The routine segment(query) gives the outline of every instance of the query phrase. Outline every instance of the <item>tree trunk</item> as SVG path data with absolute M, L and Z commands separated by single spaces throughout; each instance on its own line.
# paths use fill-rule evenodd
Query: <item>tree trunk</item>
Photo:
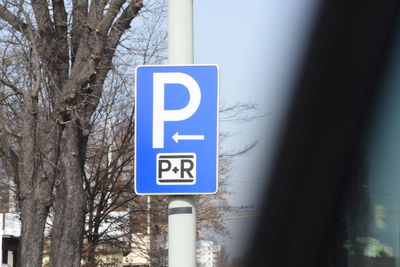
M 20 244 L 19 249 L 18 266 L 29 267 L 42 267 L 44 237 L 43 236 L 46 220 L 48 212 L 48 208 L 39 201 L 32 199 L 26 198 L 21 204 L 21 216 L 22 224 Z
M 51 237 L 50 266 L 65 267 L 80 266 L 86 206 L 86 196 L 83 188 L 84 168 L 86 156 L 87 136 L 90 131 L 91 117 L 99 104 L 103 90 L 103 84 L 108 72 L 112 67 L 112 59 L 123 35 L 144 4 L 142 0 L 83 1 L 54 1 L 51 10 L 48 5 L 48 1 L 38 0 L 12 4 L 0 3 L 0 14 L 1 22 L 10 27 L 2 27 L 1 31 L 10 32 L 10 45 L 17 38 L 17 43 L 21 42 L 21 57 L 28 56 L 21 64 L 21 80 L 10 76 L 10 82 L 5 76 L 0 83 L 13 92 L 14 97 L 23 109 L 21 113 L 10 107 L 9 123 L 15 127 L 17 134 L 13 133 L 6 124 L 0 128 L 0 136 L 7 134 L 18 139 L 9 146 L 10 150 L 15 148 L 18 153 L 18 164 L 11 164 L 22 168 L 15 171 L 14 176 L 18 178 L 18 195 L 21 202 L 22 222 L 21 247 L 19 251 L 20 265 L 24 267 L 29 266 L 41 267 L 43 252 L 43 233 L 50 204 L 54 209 L 54 219 Z M 110 6 L 106 12 L 105 8 L 109 1 Z
M 85 265 L 83 266 L 88 267 L 95 267 L 97 266 L 96 253 L 97 243 L 95 242 L 89 242 L 88 244 L 88 248 L 87 261 Z
M 64 130 L 62 140 L 60 161 L 62 177 L 56 180 L 55 184 L 57 192 L 56 198 L 54 204 L 55 216 L 51 238 L 50 267 L 77 267 L 81 265 L 82 237 L 84 229 L 86 202 L 83 186 L 83 177 L 82 148 L 87 144 L 82 144 L 83 138 L 78 127 L 75 123 L 70 121 Z
M 48 177 L 42 174 L 46 164 L 39 164 L 40 160 L 40 148 L 38 134 L 37 111 L 37 99 L 28 97 L 25 97 L 25 109 L 23 114 L 24 120 L 22 135 L 21 163 L 14 163 L 20 166 L 20 170 L 15 169 L 15 177 L 19 177 L 19 193 L 21 209 L 21 224 L 22 222 L 20 245 L 18 253 L 19 262 L 19 266 L 28 267 L 26 266 L 38 267 L 42 266 L 43 253 L 44 233 L 47 215 L 49 211 L 51 194 L 51 188 Z

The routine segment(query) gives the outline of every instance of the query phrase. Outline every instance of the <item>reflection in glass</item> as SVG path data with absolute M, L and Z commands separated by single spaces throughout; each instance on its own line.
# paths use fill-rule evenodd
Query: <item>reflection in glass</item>
M 380 100 L 365 147 L 365 151 L 360 153 L 357 166 L 357 174 L 351 182 L 343 204 L 341 219 L 338 223 L 338 234 L 331 243 L 331 251 L 335 251 L 330 259 L 330 266 L 347 267 L 400 267 L 400 41 L 390 59 L 392 63 L 387 70 L 387 75 L 383 84 L 384 94 Z

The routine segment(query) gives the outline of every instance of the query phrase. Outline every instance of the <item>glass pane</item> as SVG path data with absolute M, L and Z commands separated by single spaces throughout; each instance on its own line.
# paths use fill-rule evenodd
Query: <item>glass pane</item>
M 374 117 L 364 151 L 360 152 L 358 162 L 356 178 L 352 180 L 345 198 L 341 219 L 337 225 L 339 232 L 331 244 L 335 252 L 330 260 L 330 266 L 367 267 L 400 267 L 400 41 L 399 35 L 396 47 L 390 58 L 391 63 L 388 67 L 382 88 L 384 93 L 379 101 L 377 112 Z

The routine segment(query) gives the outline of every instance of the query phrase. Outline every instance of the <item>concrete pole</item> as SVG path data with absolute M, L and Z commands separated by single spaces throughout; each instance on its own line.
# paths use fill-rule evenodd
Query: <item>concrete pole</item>
M 170 197 L 168 210 L 169 214 L 168 218 L 169 230 L 168 240 L 169 244 L 168 259 L 169 267 L 196 267 L 196 227 L 195 204 L 195 196 L 184 195 L 186 196 L 172 196 Z M 168 13 L 168 52 L 169 64 L 194 64 L 193 47 L 193 0 L 169 0 Z
M 169 64 L 194 64 L 193 41 L 193 0 L 169 0 L 168 15 L 168 56 Z
M 169 242 L 169 267 L 196 267 L 196 233 L 195 210 L 195 196 L 171 196 L 170 199 L 168 213 L 169 211 L 169 234 L 168 238 Z

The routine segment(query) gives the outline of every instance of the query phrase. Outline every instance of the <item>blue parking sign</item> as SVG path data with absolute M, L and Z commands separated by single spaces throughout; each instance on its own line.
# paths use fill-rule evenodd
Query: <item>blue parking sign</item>
M 140 66 L 136 68 L 135 127 L 135 190 L 137 194 L 150 194 L 154 195 L 169 194 L 211 194 L 217 192 L 218 184 L 218 125 L 219 91 L 219 71 L 216 65 L 163 65 L 159 66 Z

